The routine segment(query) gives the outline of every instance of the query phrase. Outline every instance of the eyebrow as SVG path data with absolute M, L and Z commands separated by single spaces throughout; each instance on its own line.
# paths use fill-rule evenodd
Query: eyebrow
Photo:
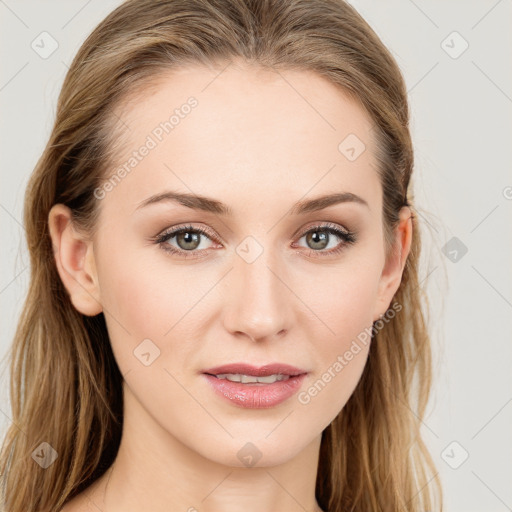
M 140 209 L 153 204 L 165 202 L 176 202 L 186 207 L 220 215 L 230 216 L 233 215 L 233 211 L 230 207 L 215 199 L 199 195 L 167 191 L 159 194 L 154 195 L 143 201 L 137 206 L 136 210 Z M 297 215 L 318 211 L 337 204 L 350 202 L 363 205 L 369 208 L 368 203 L 358 195 L 348 192 L 320 196 L 313 199 L 298 201 L 291 209 L 290 214 Z

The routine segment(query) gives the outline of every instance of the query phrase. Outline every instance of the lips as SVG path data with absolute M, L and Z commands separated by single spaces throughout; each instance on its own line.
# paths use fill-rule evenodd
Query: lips
M 308 371 L 283 363 L 276 363 L 268 364 L 258 367 L 244 363 L 233 363 L 211 368 L 203 371 L 202 373 L 215 376 L 221 374 L 240 374 L 258 377 L 268 376 L 276 374 L 295 376 L 306 374 Z
M 239 363 L 216 367 L 206 370 L 202 376 L 217 396 L 235 406 L 248 409 L 269 409 L 285 402 L 300 390 L 307 376 L 307 372 L 289 365 L 279 364 L 269 364 L 260 367 Z M 285 376 L 279 380 L 270 377 L 270 382 L 263 383 L 258 379 L 264 379 L 276 374 Z M 252 378 L 246 379 L 245 375 L 257 378 L 257 382 Z M 229 374 L 239 381 L 232 381 Z
M 236 406 L 249 409 L 269 409 L 287 401 L 292 396 L 299 391 L 306 377 L 307 371 L 284 363 L 270 363 L 259 367 L 244 363 L 233 363 L 206 369 L 202 373 L 206 381 L 218 396 Z M 255 381 L 245 376 L 260 378 L 275 376 L 268 382 Z

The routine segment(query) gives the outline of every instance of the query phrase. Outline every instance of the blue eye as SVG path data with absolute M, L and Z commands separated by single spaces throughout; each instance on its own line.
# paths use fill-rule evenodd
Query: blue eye
M 217 241 L 215 236 L 208 230 L 201 228 L 188 225 L 170 229 L 154 238 L 154 242 L 167 252 L 185 258 L 199 258 L 204 257 L 210 248 L 201 248 L 202 238 L 204 237 L 211 241 L 213 240 Z M 311 228 L 306 231 L 300 236 L 299 240 L 305 237 L 308 244 L 312 244 L 314 247 L 306 247 L 309 251 L 309 256 L 318 257 L 323 257 L 340 253 L 343 250 L 349 245 L 356 243 L 356 237 L 354 233 L 340 229 L 337 225 L 330 223 L 326 223 Z M 326 250 L 333 236 L 341 241 L 333 248 Z M 177 246 L 169 243 L 174 238 Z

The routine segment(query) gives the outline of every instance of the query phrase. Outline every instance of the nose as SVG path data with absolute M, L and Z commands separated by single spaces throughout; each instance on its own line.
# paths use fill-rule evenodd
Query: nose
M 236 337 L 246 337 L 254 341 L 265 340 L 284 335 L 294 323 L 292 301 L 295 296 L 286 283 L 286 274 L 283 264 L 270 257 L 270 251 L 265 250 L 252 262 L 236 255 L 234 259 L 234 267 L 225 281 L 225 300 L 223 311 L 224 328 Z

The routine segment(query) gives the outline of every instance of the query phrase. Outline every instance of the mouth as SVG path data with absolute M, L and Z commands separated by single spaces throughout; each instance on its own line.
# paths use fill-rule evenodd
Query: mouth
M 276 363 L 268 364 L 258 367 L 245 363 L 232 363 L 204 370 L 202 373 L 224 379 L 230 380 L 234 382 L 251 383 L 259 382 L 264 383 L 272 383 L 274 378 L 277 380 L 288 380 L 289 378 L 308 373 L 307 371 L 284 363 Z
M 204 370 L 203 374 L 210 385 L 217 394 L 235 405 L 246 408 L 259 409 L 273 407 L 283 402 L 296 393 L 302 384 L 308 372 L 299 368 L 290 365 L 279 363 L 268 364 L 258 367 L 242 363 L 234 363 Z
M 208 373 L 205 375 L 209 375 L 218 379 L 225 380 L 232 382 L 247 384 L 271 384 L 275 382 L 289 380 L 290 376 L 289 375 L 275 374 L 270 374 L 272 375 L 258 377 L 250 375 L 244 374 L 236 374 L 230 373 L 214 375 Z

